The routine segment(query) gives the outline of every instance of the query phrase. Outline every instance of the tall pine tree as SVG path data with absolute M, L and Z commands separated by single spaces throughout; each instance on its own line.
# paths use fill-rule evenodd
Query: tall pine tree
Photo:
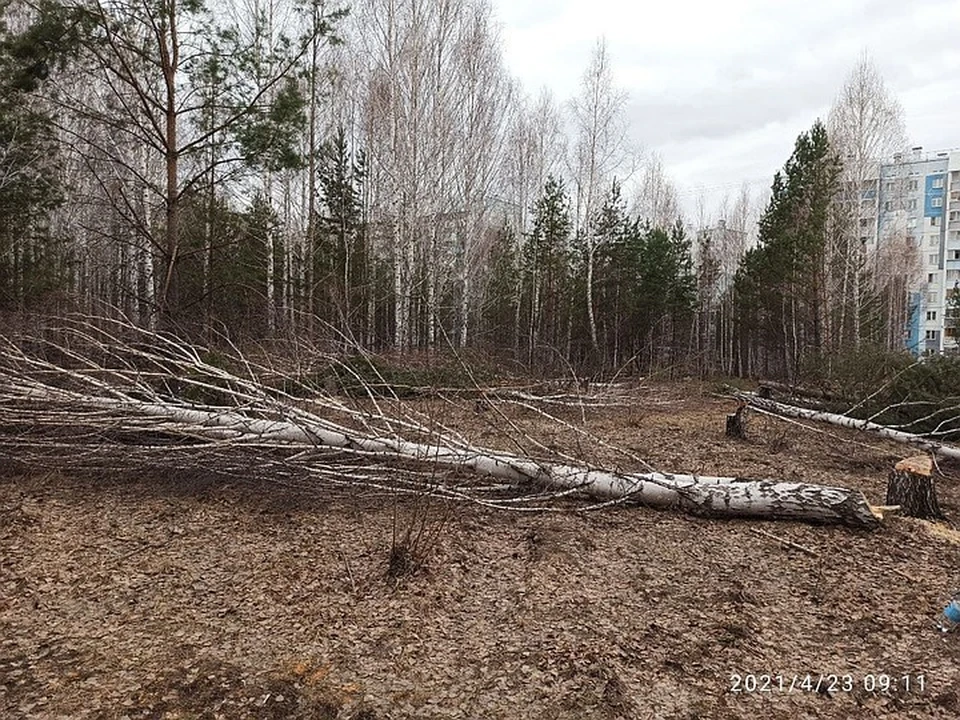
M 818 120 L 811 129 L 798 137 L 793 153 L 782 170 L 774 176 L 771 199 L 760 221 L 759 244 L 745 255 L 736 279 L 741 373 L 783 377 L 791 382 L 795 380 L 804 362 L 821 355 L 825 344 L 824 329 L 826 312 L 825 266 L 830 204 L 837 191 L 840 166 L 830 146 L 824 125 Z

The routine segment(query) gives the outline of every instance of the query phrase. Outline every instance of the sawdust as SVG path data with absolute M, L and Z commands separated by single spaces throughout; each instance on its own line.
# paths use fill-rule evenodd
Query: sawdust
M 936 615 L 959 584 L 956 526 L 891 518 L 875 533 L 789 523 L 708 520 L 637 508 L 532 515 L 304 491 L 247 482 L 161 476 L 146 469 L 137 480 L 44 474 L 0 476 L 0 718 L 603 718 L 956 718 L 960 712 L 960 636 L 941 636 L 934 627 Z M 890 467 L 910 450 L 843 430 L 827 435 L 753 416 L 745 442 L 723 438 L 724 417 L 734 404 L 710 397 L 708 387 L 685 385 L 638 389 L 635 407 L 585 410 L 586 428 L 668 471 L 806 480 L 858 487 L 879 505 Z M 630 460 L 516 407 L 502 407 L 510 422 L 557 449 L 627 466 Z M 422 400 L 422 409 L 490 445 L 509 447 L 504 421 L 472 405 Z M 415 572 L 395 572 L 397 527 L 424 519 L 443 528 L 416 549 Z M 954 467 L 942 466 L 948 477 L 937 479 L 941 507 L 951 521 L 960 517 L 960 496 Z M 751 530 L 758 527 L 814 552 L 811 556 Z M 820 681 L 828 675 L 849 676 L 850 685 Z M 569 408 L 564 419 L 578 424 L 581 411 Z

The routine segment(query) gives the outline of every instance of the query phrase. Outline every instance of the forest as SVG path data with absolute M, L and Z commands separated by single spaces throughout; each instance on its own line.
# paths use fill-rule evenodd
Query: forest
M 905 224 L 885 224 L 872 243 L 863 228 L 876 220 L 877 165 L 908 148 L 904 111 L 867 54 L 838 85 L 832 107 L 798 134 L 763 195 L 741 190 L 691 214 L 656 147 L 648 147 L 605 41 L 597 40 L 572 98 L 523 87 L 509 72 L 493 0 L 0 0 L 0 714 L 5 718 L 199 718 L 373 720 L 388 718 L 592 719 L 809 717 L 814 719 L 960 717 L 960 643 L 951 623 L 960 496 L 960 362 L 955 356 L 915 357 L 905 348 L 922 266 L 916 239 Z M 947 308 L 947 336 L 960 307 Z
M 919 260 L 904 227 L 869 248 L 860 241 L 861 190 L 878 162 L 907 146 L 903 112 L 869 57 L 862 57 L 839 90 L 829 116 L 801 134 L 765 197 L 754 199 L 745 187 L 715 213 L 683 218 L 676 189 L 656 152 L 642 147 L 626 120 L 627 95 L 617 87 L 610 54 L 599 40 L 574 98 L 556 100 L 547 89 L 532 97 L 507 72 L 492 6 L 488 0 L 360 0 L 347 7 L 316 0 L 242 0 L 206 5 L 196 0 L 137 2 L 4 0 L 0 30 L 0 310 L 10 319 L 37 312 L 122 317 L 142 328 L 169 329 L 192 339 L 306 337 L 334 348 L 399 352 L 474 349 L 539 372 L 602 375 L 650 372 L 796 379 L 822 372 L 837 355 L 902 352 Z

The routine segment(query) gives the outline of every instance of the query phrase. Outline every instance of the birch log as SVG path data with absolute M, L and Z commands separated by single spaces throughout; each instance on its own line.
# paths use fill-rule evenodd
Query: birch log
M 296 420 L 269 420 L 252 418 L 240 412 L 197 409 L 173 404 L 141 402 L 128 398 L 93 397 L 57 388 L 34 387 L 21 391 L 35 401 L 61 401 L 121 416 L 134 415 L 165 419 L 167 431 L 179 429 L 184 435 L 225 441 L 266 443 L 342 450 L 382 459 L 393 458 L 468 470 L 519 485 L 569 490 L 603 500 L 625 500 L 657 508 L 676 508 L 698 515 L 721 517 L 749 517 L 798 520 L 821 523 L 839 523 L 858 528 L 877 528 L 882 517 L 873 511 L 861 492 L 845 488 L 762 480 L 663 473 L 622 473 L 580 466 L 539 462 L 513 454 L 477 447 L 461 447 L 413 442 L 394 438 L 364 436 L 348 428 L 316 418 L 307 419 L 302 415 Z
M 576 460 L 549 462 L 481 447 L 443 431 L 384 416 L 380 427 L 329 397 L 315 400 L 316 413 L 283 392 L 260 384 L 254 367 L 244 360 L 249 374 L 245 379 L 205 363 L 196 349 L 171 337 L 136 331 L 159 350 L 143 350 L 83 323 L 78 329 L 67 331 L 65 336 L 88 346 L 88 354 L 60 345 L 51 345 L 72 367 L 61 366 L 11 345 L 0 349 L 0 418 L 14 419 L 20 412 L 34 430 L 88 427 L 95 432 L 104 428 L 144 427 L 143 419 L 160 420 L 164 434 L 215 441 L 221 449 L 236 445 L 275 447 L 279 445 L 295 450 L 334 449 L 376 462 L 419 463 L 429 470 L 438 466 L 495 477 L 505 484 L 561 495 L 580 494 L 608 502 L 628 502 L 716 517 L 753 517 L 843 524 L 860 528 L 875 528 L 882 519 L 859 491 L 838 487 L 725 477 L 709 477 L 659 472 L 619 472 L 576 464 Z M 153 387 L 176 385 L 177 378 L 195 388 L 218 392 L 233 406 L 213 407 L 158 393 Z M 358 423 L 359 428 L 341 424 L 319 414 L 322 408 Z M 405 429 L 431 441 L 409 440 L 399 433 Z M 109 368 L 93 358 L 113 358 Z M 325 461 L 307 453 L 317 464 Z
M 872 422 L 837 414 L 802 408 L 759 397 L 753 394 L 735 390 L 734 396 L 745 401 L 752 406 L 781 416 L 821 421 L 840 426 L 872 433 L 899 442 L 911 444 L 944 457 L 960 459 L 960 448 L 937 442 L 922 436 L 897 430 Z

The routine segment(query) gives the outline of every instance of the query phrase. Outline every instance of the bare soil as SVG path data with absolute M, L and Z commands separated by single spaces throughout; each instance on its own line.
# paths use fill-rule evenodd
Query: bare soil
M 960 467 L 941 465 L 938 490 L 947 521 L 939 524 L 890 516 L 876 533 L 784 522 L 703 519 L 636 507 L 531 514 L 282 487 L 236 478 L 228 483 L 201 475 L 171 476 L 146 469 L 135 479 L 42 473 L 0 475 L 0 718 L 364 718 L 955 718 L 960 716 L 960 634 L 940 635 L 934 620 L 959 584 Z M 880 505 L 890 468 L 909 448 L 823 425 L 811 430 L 754 415 L 746 442 L 723 437 L 724 417 L 734 406 L 695 384 L 654 386 L 637 392 L 632 406 L 563 413 L 565 418 L 669 471 L 791 479 L 856 487 Z M 424 409 L 483 443 L 507 447 L 503 418 L 464 403 L 421 401 Z M 608 462 L 625 462 L 603 446 L 560 430 L 523 408 L 506 406 L 507 419 L 543 438 L 546 446 Z M 422 522 L 426 531 L 414 548 L 393 541 Z M 812 554 L 782 544 L 769 533 L 804 547 Z

